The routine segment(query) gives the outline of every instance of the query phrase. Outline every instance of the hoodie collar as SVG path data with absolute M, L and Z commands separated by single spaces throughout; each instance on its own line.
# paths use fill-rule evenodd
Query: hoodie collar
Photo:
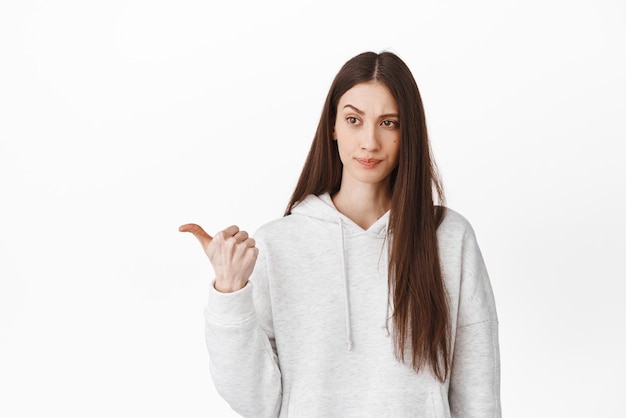
M 342 224 L 344 235 L 350 235 L 366 233 L 370 235 L 374 235 L 384 237 L 388 226 L 390 211 L 388 211 L 366 230 L 362 228 L 348 217 L 337 210 L 329 193 L 324 193 L 318 196 L 316 195 L 310 195 L 300 202 L 292 209 L 292 213 L 305 215 L 320 220 L 337 224 Z

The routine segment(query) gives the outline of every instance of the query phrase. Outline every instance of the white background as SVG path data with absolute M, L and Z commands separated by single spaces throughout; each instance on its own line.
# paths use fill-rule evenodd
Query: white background
M 343 62 L 360 52 L 388 50 L 398 53 L 411 68 L 423 95 L 434 153 L 444 180 L 449 206 L 465 215 L 473 225 L 490 272 L 500 317 L 503 409 L 505 417 L 618 417 L 623 411 L 625 333 L 623 291 L 626 245 L 624 145 L 626 138 L 626 11 L 622 1 L 327 1 L 212 2 L 208 1 L 2 1 L 0 11 L 0 417 L 235 417 L 215 391 L 209 375 L 202 314 L 212 271 L 194 237 L 177 231 L 179 224 L 197 221 L 211 233 L 234 223 L 251 231 L 282 214 L 309 147 L 330 82 Z

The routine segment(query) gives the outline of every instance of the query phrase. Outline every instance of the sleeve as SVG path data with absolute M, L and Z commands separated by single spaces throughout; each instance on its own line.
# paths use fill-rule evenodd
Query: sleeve
M 281 375 L 275 347 L 264 257 L 259 257 L 253 275 L 247 285 L 241 290 L 231 293 L 219 293 L 212 285 L 209 294 L 209 299 L 204 312 L 206 341 L 209 354 L 209 364 L 213 381 L 218 392 L 230 405 L 233 410 L 245 417 L 278 417 L 282 399 Z
M 452 416 L 456 418 L 501 418 L 500 389 L 500 363 L 498 333 L 498 321 L 494 297 L 486 267 L 473 231 L 469 226 L 463 240 L 459 305 L 450 380 L 449 398 Z

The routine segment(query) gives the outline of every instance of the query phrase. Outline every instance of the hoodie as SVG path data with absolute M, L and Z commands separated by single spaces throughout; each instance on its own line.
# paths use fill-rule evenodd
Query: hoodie
M 259 256 L 250 280 L 244 288 L 232 293 L 219 293 L 212 285 L 205 310 L 206 338 L 212 376 L 216 389 L 235 411 L 245 417 L 417 417 L 437 418 L 458 417 L 500 417 L 500 369 L 497 314 L 489 278 L 472 227 L 464 217 L 449 208 L 437 232 L 445 285 L 449 298 L 452 338 L 452 369 L 445 382 L 438 381 L 427 367 L 418 373 L 395 357 L 393 339 L 390 334 L 392 308 L 389 301 L 388 278 L 388 211 L 366 231 L 335 209 L 329 194 L 308 196 L 292 210 L 292 214 L 261 226 L 255 234 Z

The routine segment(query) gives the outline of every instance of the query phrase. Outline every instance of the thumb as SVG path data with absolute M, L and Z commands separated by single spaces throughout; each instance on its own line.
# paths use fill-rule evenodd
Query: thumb
M 209 234 L 205 232 L 203 228 L 196 224 L 185 224 L 179 227 L 179 232 L 190 232 L 196 237 L 203 247 L 205 247 L 211 242 L 213 238 Z

